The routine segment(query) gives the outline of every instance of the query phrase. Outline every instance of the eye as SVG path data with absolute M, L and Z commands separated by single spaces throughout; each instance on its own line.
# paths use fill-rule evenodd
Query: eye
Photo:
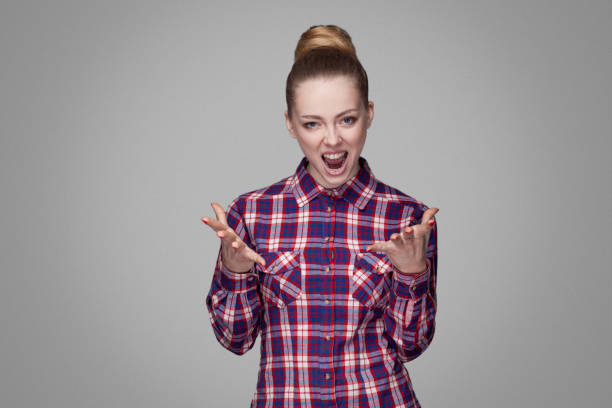
M 304 127 L 311 129 L 312 129 L 317 126 L 316 122 L 306 122 L 308 123 L 304 123 Z
M 348 125 L 353 124 L 356 120 L 356 118 L 352 116 L 350 116 L 342 119 L 342 123 Z

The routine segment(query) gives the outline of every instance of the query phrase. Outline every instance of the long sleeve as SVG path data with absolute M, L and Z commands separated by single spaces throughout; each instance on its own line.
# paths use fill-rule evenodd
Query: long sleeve
M 215 336 L 221 345 L 234 353 L 239 355 L 243 354 L 253 347 L 256 338 L 258 334 L 262 308 L 260 297 L 257 290 L 258 282 L 255 267 L 246 273 L 237 273 L 229 271 L 223 264 L 222 255 L 220 247 L 215 267 L 211 287 L 206 299 L 206 303 Z M 239 210 L 238 200 L 234 200 L 227 211 L 226 217 L 229 225 L 241 238 L 247 245 L 253 249 L 252 243 Z
M 415 358 L 428 347 L 433 337 L 435 312 L 436 229 L 432 228 L 426 254 L 428 269 L 420 275 L 399 275 L 387 253 L 366 250 L 372 243 L 388 239 L 392 234 L 409 225 L 420 222 L 427 207 L 420 201 L 376 179 L 364 158 L 360 157 L 358 174 L 338 188 L 327 189 L 320 185 L 307 170 L 308 159 L 304 158 L 293 175 L 268 186 L 243 194 L 231 204 L 227 214 L 228 222 L 249 246 L 266 260 L 265 268 L 258 265 L 244 276 L 224 269 L 218 258 L 207 303 L 215 335 L 222 345 L 236 354 L 244 353 L 253 347 L 256 337 L 261 334 L 261 351 L 257 383 L 251 405 L 259 407 L 313 406 L 372 407 L 420 407 L 407 369 L 403 369 L 402 363 Z
M 405 362 L 415 359 L 429 346 L 433 338 L 435 330 L 436 300 L 437 254 L 437 224 L 434 224 L 430 234 L 427 251 L 427 261 L 428 267 L 426 271 L 417 275 L 403 274 L 394 269 L 390 299 L 384 318 L 385 329 L 397 345 L 400 359 Z

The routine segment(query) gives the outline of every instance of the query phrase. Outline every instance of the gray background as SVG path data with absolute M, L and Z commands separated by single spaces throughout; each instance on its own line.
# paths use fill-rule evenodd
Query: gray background
M 1 263 L 0 406 L 5 407 L 247 407 L 255 389 L 260 344 L 240 358 L 217 345 L 204 305 L 219 241 L 199 218 L 211 214 L 211 200 L 226 206 L 238 194 L 267 185 L 291 174 L 302 157 L 297 143 L 288 136 L 283 119 L 285 82 L 298 36 L 312 24 L 337 24 L 349 31 L 370 77 L 376 115 L 363 153 L 378 178 L 439 209 L 439 271 L 437 331 L 430 349 L 408 366 L 419 399 L 425 407 L 608 406 L 610 399 L 611 337 L 609 255 L 611 220 L 611 2 L 562 1 L 367 2 L 238 3 L 123 1 L 3 1 L 0 9 Z

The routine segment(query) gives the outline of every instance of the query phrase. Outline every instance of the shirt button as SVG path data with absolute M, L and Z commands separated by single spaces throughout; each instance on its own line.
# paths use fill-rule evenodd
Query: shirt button
M 413 283 L 410 287 L 410 288 L 412 291 L 416 291 L 416 284 Z
M 330 267 L 328 266 L 327 266 L 324 268 L 325 272 L 329 272 L 330 271 Z
M 328 206 L 326 209 L 327 212 L 331 212 L 331 207 Z
M 329 299 L 326 298 L 324 301 L 325 305 L 329 305 L 330 303 Z
M 329 373 L 325 373 L 325 379 L 328 380 L 332 377 L 331 376 Z
M 325 243 L 329 242 L 330 237 L 329 239 L 329 237 L 325 237 L 324 240 Z
M 330 341 L 331 338 L 330 335 L 326 335 L 325 338 L 326 341 Z

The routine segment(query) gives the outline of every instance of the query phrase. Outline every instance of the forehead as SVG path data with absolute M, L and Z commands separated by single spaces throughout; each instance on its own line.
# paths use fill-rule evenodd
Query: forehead
M 355 82 L 353 79 L 347 76 L 336 76 L 332 77 L 321 77 L 309 79 L 304 81 L 299 84 L 295 91 L 295 107 L 297 115 L 305 115 L 332 116 L 339 112 L 349 109 L 359 108 L 360 102 L 360 94 Z

